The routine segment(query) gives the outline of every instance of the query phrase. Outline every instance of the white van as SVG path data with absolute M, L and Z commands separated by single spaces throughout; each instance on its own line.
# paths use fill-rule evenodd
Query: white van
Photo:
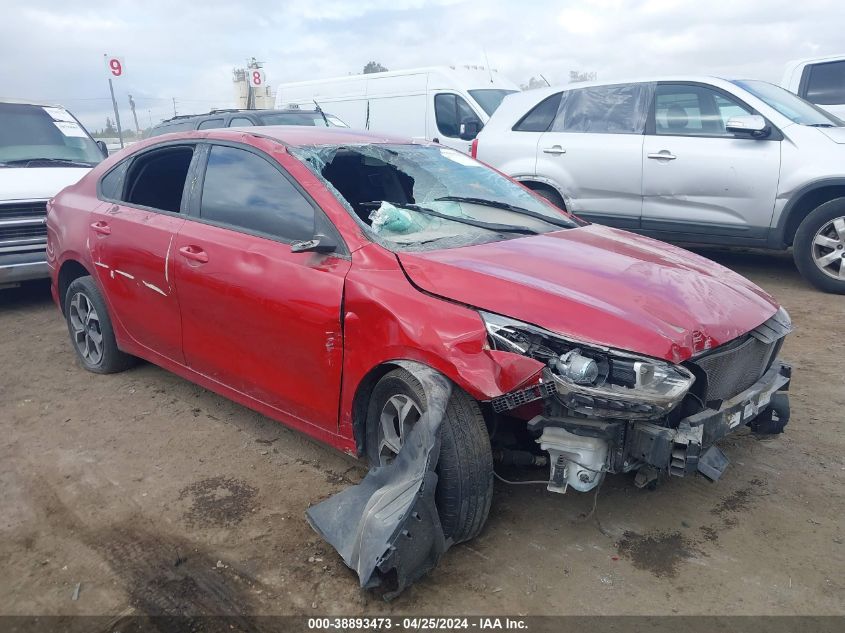
M 312 109 L 315 103 L 344 120 L 350 127 L 435 141 L 467 153 L 470 149 L 470 142 L 496 109 L 506 95 L 518 91 L 519 87 L 495 71 L 478 66 L 443 66 L 348 76 L 284 84 L 278 86 L 276 108 L 302 107 Z
M 841 119 L 845 119 L 845 55 L 811 58 L 792 61 L 786 65 L 781 85 L 788 90 L 810 102 L 826 110 Z
M 94 141 L 75 117 L 62 107 L 0 101 L 0 288 L 12 286 L 26 280 L 49 277 L 49 270 L 46 261 L 46 202 L 65 187 L 75 183 L 88 171 L 108 154 L 105 145 Z

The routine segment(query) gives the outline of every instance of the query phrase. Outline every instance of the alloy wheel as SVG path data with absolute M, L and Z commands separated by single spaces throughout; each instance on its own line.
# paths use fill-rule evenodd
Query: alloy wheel
M 383 407 L 380 417 L 379 462 L 382 466 L 389 464 L 396 457 L 404 442 L 407 432 L 421 417 L 421 411 L 411 398 L 403 394 L 396 394 L 388 399 Z
M 81 357 L 90 365 L 95 366 L 99 364 L 103 357 L 103 338 L 99 316 L 91 300 L 83 292 L 78 292 L 73 296 L 70 304 L 69 319 L 74 344 Z
M 824 224 L 816 233 L 813 239 L 812 250 L 812 258 L 817 267 L 825 274 L 835 279 L 845 281 L 845 217 L 838 217 Z

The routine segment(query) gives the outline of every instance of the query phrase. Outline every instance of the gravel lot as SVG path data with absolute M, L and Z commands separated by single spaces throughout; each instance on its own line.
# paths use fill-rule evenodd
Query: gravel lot
M 358 462 L 147 363 L 120 375 L 99 376 L 83 371 L 75 362 L 64 325 L 43 283 L 0 292 L 0 422 L 4 438 L 0 452 L 0 614 L 128 614 L 133 612 L 263 614 L 845 614 L 845 377 L 845 297 L 821 294 L 802 282 L 787 255 L 709 251 L 702 253 L 738 270 L 774 294 L 789 310 L 797 327 L 782 353 L 794 366 L 791 421 L 785 435 L 763 441 L 743 432 L 720 444 L 733 463 L 717 485 L 700 478 L 667 481 L 654 491 L 636 490 L 630 476 L 609 476 L 598 499 L 597 520 L 579 520 L 592 504 L 592 495 L 553 495 L 540 486 L 497 486 L 489 522 L 479 539 L 451 549 L 437 569 L 389 605 L 359 590 L 355 576 L 305 522 L 305 508 L 364 476 L 365 470 Z

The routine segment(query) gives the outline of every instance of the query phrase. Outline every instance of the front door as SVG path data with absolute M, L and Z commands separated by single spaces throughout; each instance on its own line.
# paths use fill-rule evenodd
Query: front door
M 173 277 L 173 240 L 185 221 L 183 201 L 195 147 L 189 145 L 169 145 L 141 153 L 131 161 L 113 198 L 101 204 L 91 217 L 89 243 L 98 278 L 113 317 L 126 331 L 136 344 L 176 362 L 183 362 L 179 304 Z
M 708 241 L 708 236 L 725 236 L 753 240 L 766 238 L 773 212 L 779 176 L 781 143 L 775 135 L 762 139 L 735 137 L 724 128 L 729 117 L 755 113 L 752 109 L 732 95 L 705 85 L 669 83 L 657 86 L 643 151 L 643 199 L 642 230 L 664 234 L 667 238 L 683 235 Z
M 472 140 L 464 140 L 460 138 L 461 124 L 468 121 L 477 123 L 479 130 L 482 124 L 479 116 L 465 99 L 456 93 L 446 92 L 434 94 L 433 101 L 433 122 L 430 118 L 430 125 L 429 138 L 441 144 L 465 153 L 470 154 Z
M 188 367 L 249 397 L 330 432 L 336 432 L 343 348 L 340 313 L 345 278 L 351 259 L 341 254 L 291 253 L 291 241 L 310 239 L 324 219 L 322 213 L 274 159 L 246 146 L 211 144 L 203 180 L 192 211 L 196 217 L 185 222 L 174 243 L 175 275 L 180 298 L 185 356 Z M 320 231 L 331 230 L 322 224 Z
M 642 203 L 642 156 L 643 134 L 651 88 L 649 84 L 623 84 L 575 89 L 563 93 L 558 112 L 549 130 L 540 137 L 537 147 L 536 174 L 556 184 L 563 193 L 568 210 L 591 221 L 622 228 L 637 229 L 639 225 Z

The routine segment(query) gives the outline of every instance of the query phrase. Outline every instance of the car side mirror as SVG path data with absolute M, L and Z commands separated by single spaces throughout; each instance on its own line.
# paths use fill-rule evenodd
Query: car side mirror
M 109 157 L 109 151 L 107 146 L 105 142 L 101 140 L 96 140 L 96 144 L 105 158 Z
M 460 125 L 459 135 L 461 140 L 467 140 L 467 141 L 475 139 L 482 127 L 481 121 L 470 119 L 465 119 Z
M 770 134 L 771 130 L 765 118 L 760 115 L 744 115 L 740 116 L 731 117 L 727 120 L 726 127 L 727 132 L 735 134 L 749 136 L 753 138 L 765 138 Z
M 336 251 L 337 245 L 333 240 L 326 236 L 321 234 L 316 234 L 312 239 L 292 242 L 290 246 L 292 253 L 312 252 L 321 253 L 330 253 Z

